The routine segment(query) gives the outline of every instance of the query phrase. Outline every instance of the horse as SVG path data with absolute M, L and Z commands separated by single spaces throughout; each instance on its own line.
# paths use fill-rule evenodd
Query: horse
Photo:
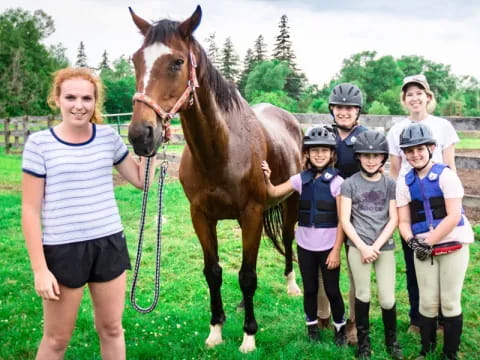
M 207 346 L 212 347 L 222 342 L 222 327 L 226 319 L 221 298 L 222 271 L 219 262 L 216 226 L 218 221 L 224 219 L 237 219 L 242 233 L 242 260 L 239 272 L 239 282 L 243 297 L 245 317 L 243 326 L 244 336 L 239 350 L 245 353 L 255 350 L 255 336 L 258 326 L 255 318 L 253 299 L 257 286 L 256 264 L 263 228 L 276 247 L 285 255 L 285 271 L 288 292 L 297 295 L 302 294 L 296 283 L 292 263 L 292 244 L 298 212 L 298 196 L 293 195 L 285 199 L 270 199 L 267 194 L 265 181 L 261 168 L 261 160 L 267 160 L 272 170 L 272 183 L 282 183 L 301 170 L 301 154 L 302 132 L 298 122 L 290 113 L 269 104 L 261 104 L 252 108 L 241 96 L 234 84 L 226 80 L 213 65 L 193 35 L 201 20 L 202 10 L 198 5 L 193 14 L 183 22 L 164 19 L 152 24 L 140 17 L 130 8 L 131 18 L 144 37 L 142 46 L 132 56 L 136 78 L 136 91 L 128 136 L 136 155 L 152 157 L 169 134 L 169 122 L 175 113 L 179 113 L 186 143 L 179 168 L 179 178 L 190 204 L 191 219 L 203 251 L 204 261 L 203 272 L 209 288 L 211 313 L 210 332 L 205 342 Z M 280 201 L 282 205 L 280 213 L 274 211 Z M 278 237 L 282 237 L 282 246 Z

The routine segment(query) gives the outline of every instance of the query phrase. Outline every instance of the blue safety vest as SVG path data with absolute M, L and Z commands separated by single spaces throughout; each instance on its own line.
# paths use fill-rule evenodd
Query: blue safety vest
M 419 179 L 414 169 L 412 169 L 406 174 L 405 179 L 406 184 L 409 188 L 411 199 L 410 206 L 411 228 L 414 235 L 427 232 L 431 229 L 436 228 L 443 218 L 447 216 L 444 197 L 439 185 L 439 179 L 442 172 L 447 166 L 443 164 L 434 164 L 428 174 L 423 179 Z M 464 224 L 463 215 L 457 226 L 461 226 Z
M 353 130 L 343 141 L 337 134 L 337 143 L 336 152 L 337 160 L 335 166 L 339 171 L 340 176 L 345 179 L 351 176 L 360 170 L 359 162 L 356 159 L 353 147 L 355 141 L 357 136 L 361 133 L 368 130 L 367 128 L 361 125 L 357 125 Z
M 338 170 L 334 168 L 329 168 L 323 171 L 321 176 L 315 179 L 315 172 L 311 170 L 301 171 L 302 191 L 300 198 L 298 222 L 299 226 L 321 228 L 330 228 L 338 226 L 338 220 L 336 204 L 336 199 L 332 196 L 330 188 L 330 182 L 338 175 Z

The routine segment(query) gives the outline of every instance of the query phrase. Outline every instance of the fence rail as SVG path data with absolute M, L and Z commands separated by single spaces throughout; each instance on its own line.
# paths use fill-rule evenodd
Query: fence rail
M 24 143 L 31 133 L 51 127 L 55 125 L 60 121 L 60 117 L 51 115 L 45 116 L 33 116 L 28 115 L 24 116 L 0 119 L 0 146 L 4 146 L 7 152 L 17 153 L 22 151 Z M 404 118 L 403 116 L 380 115 L 361 115 L 360 122 L 366 126 L 372 128 L 379 130 L 388 131 L 394 123 Z M 117 114 L 104 114 L 105 122 L 115 128 L 128 146 L 128 125 L 126 122 L 130 120 L 132 113 L 121 113 Z M 457 117 L 444 117 L 450 120 L 457 131 L 463 131 L 475 134 L 480 134 L 480 117 L 471 117 L 467 118 Z M 315 124 L 331 124 L 331 115 L 325 114 L 294 114 L 298 121 L 304 128 Z M 180 136 L 174 132 L 172 140 L 179 140 Z

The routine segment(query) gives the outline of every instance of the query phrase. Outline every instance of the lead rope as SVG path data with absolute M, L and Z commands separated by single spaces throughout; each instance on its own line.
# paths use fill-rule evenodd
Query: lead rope
M 145 180 L 145 186 L 143 194 L 142 208 L 140 222 L 140 226 L 137 253 L 133 276 L 130 298 L 132 307 L 137 311 L 145 314 L 153 311 L 157 304 L 159 296 L 160 280 L 161 248 L 162 211 L 164 181 L 166 176 L 168 166 L 168 162 L 166 158 L 166 148 L 164 145 L 164 159 L 161 164 L 158 185 L 158 192 L 159 196 L 158 205 L 157 230 L 156 245 L 155 283 L 153 300 L 150 306 L 144 308 L 138 305 L 135 294 L 136 294 L 137 284 L 139 272 L 142 253 L 144 229 L 148 199 L 149 181 L 149 172 L 151 157 L 147 158 Z

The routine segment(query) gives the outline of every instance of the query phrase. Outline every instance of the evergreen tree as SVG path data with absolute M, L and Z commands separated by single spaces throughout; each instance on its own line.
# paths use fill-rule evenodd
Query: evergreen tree
M 87 58 L 83 41 L 81 41 L 78 50 L 77 55 L 77 59 L 75 65 L 77 67 L 88 67 Z
M 245 88 L 247 81 L 248 77 L 250 73 L 258 62 L 256 60 L 255 62 L 254 53 L 250 48 L 247 50 L 243 65 L 243 70 L 240 76 L 239 82 L 238 83 L 238 87 L 241 94 L 245 97 Z
M 102 71 L 106 70 L 110 70 L 111 69 L 109 64 L 108 55 L 106 50 L 104 50 L 104 52 L 102 55 L 102 59 L 99 65 L 98 70 Z
M 219 50 L 216 43 L 216 36 L 215 32 L 212 32 L 205 40 L 207 44 L 207 53 L 208 57 L 212 63 L 216 68 L 220 68 L 219 54 Z
M 286 62 L 294 71 L 296 68 L 295 61 L 295 56 L 292 49 L 292 45 L 289 32 L 288 19 L 286 15 L 282 15 L 280 20 L 279 27 L 279 34 L 276 38 L 275 46 L 272 55 L 274 59 Z
M 233 82 L 236 82 L 239 72 L 238 68 L 239 66 L 239 58 L 234 49 L 234 47 L 230 37 L 228 37 L 225 42 L 224 46 L 222 50 L 222 54 L 220 68 L 221 72 L 225 78 Z
M 267 59 L 267 48 L 266 44 L 262 35 L 259 35 L 255 41 L 254 45 L 253 60 L 256 62 L 266 61 Z

